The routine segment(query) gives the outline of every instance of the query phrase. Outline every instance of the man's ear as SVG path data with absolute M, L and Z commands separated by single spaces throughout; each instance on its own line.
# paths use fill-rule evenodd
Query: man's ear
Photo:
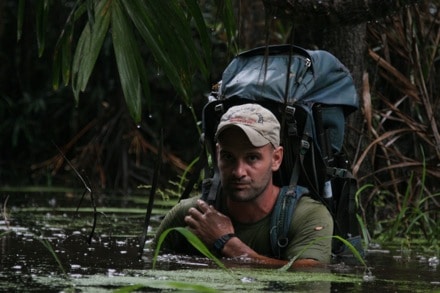
M 284 150 L 282 146 L 277 146 L 279 147 L 275 147 L 273 153 L 272 167 L 272 171 L 276 171 L 279 169 L 283 159 L 283 154 Z

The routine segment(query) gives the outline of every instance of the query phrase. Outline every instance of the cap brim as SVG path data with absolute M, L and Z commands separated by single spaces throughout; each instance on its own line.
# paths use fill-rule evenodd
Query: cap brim
M 227 125 L 220 126 L 216 133 L 215 137 L 218 141 L 218 137 L 226 130 L 234 127 L 238 128 L 243 131 L 246 135 L 251 144 L 255 147 L 261 147 L 266 145 L 270 143 L 270 141 L 265 138 L 257 131 L 253 128 L 246 125 L 240 124 L 225 124 Z

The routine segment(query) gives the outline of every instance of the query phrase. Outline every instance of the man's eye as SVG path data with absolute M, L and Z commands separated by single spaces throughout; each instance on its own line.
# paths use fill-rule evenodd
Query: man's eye
M 226 161 L 232 161 L 233 159 L 232 155 L 228 154 L 225 154 L 225 153 L 221 155 L 221 158 Z
M 248 157 L 248 161 L 253 162 L 257 161 L 259 158 L 257 155 L 249 155 Z

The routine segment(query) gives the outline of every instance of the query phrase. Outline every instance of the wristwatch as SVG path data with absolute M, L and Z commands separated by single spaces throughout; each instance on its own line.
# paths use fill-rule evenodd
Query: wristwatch
M 231 238 L 235 237 L 237 236 L 233 233 L 229 233 L 222 236 L 215 241 L 213 246 L 217 253 L 218 251 L 219 255 L 223 249 L 225 245 Z

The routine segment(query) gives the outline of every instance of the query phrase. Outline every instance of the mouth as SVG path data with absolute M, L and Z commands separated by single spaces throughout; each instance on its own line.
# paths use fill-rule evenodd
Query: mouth
M 243 190 L 247 188 L 248 187 L 248 183 L 240 182 L 233 182 L 229 185 L 235 190 Z

